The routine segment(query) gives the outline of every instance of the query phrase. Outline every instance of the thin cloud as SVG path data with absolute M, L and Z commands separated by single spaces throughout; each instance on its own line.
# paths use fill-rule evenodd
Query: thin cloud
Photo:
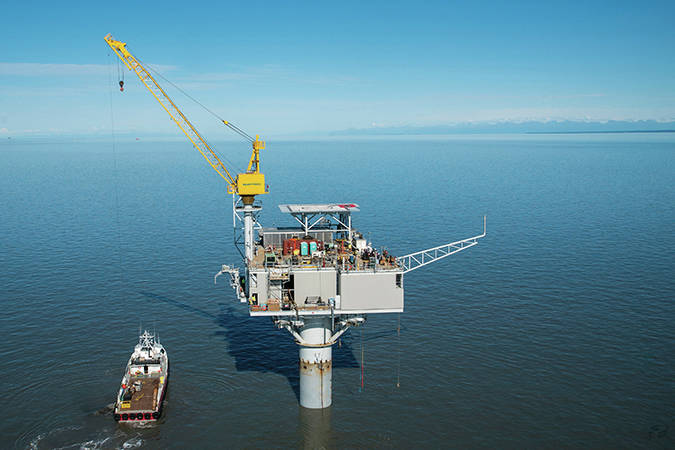
M 270 83 L 286 83 L 324 85 L 343 85 L 361 81 L 357 78 L 345 75 L 333 74 L 309 74 L 276 65 L 264 65 L 254 70 L 239 70 L 223 72 L 212 72 L 184 75 L 173 81 L 185 89 L 212 89 L 222 87 L 223 83 L 238 81 L 245 81 L 269 84 Z
M 359 81 L 354 77 L 336 74 L 327 75 L 323 74 L 308 74 L 273 65 L 264 65 L 255 70 L 239 70 L 223 72 L 212 72 L 193 74 L 184 73 L 172 80 L 184 89 L 207 90 L 220 88 L 225 83 L 244 81 L 263 83 L 278 82 L 288 82 L 319 85 L 345 85 Z M 0 76 L 41 77 L 108 76 L 111 70 L 110 65 L 99 64 L 25 63 L 0 62 Z M 155 72 L 164 73 L 177 70 L 179 66 L 155 64 L 148 63 L 147 66 Z
M 110 70 L 109 65 L 97 64 L 61 64 L 39 63 L 14 63 L 0 62 L 0 76 L 32 76 L 36 77 L 47 76 L 73 76 L 104 75 L 108 74 Z M 176 69 L 176 66 L 168 65 L 152 65 L 162 71 L 168 71 Z

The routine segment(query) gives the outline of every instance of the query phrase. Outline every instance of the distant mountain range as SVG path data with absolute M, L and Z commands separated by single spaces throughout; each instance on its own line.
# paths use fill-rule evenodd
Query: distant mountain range
M 438 135 L 449 134 L 522 133 L 540 134 L 557 133 L 567 134 L 582 133 L 627 133 L 650 132 L 675 132 L 675 121 L 661 122 L 653 120 L 623 121 L 609 121 L 603 122 L 562 120 L 564 121 L 525 121 L 521 122 L 509 121 L 483 122 L 468 122 L 444 125 L 428 126 L 417 127 L 413 126 L 377 127 L 358 129 L 349 129 L 332 132 L 331 135 L 338 136 L 393 135 Z

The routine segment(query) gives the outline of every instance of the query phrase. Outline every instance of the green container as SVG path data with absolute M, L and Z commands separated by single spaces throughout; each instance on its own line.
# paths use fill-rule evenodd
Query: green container
M 309 246 L 307 242 L 306 241 L 302 241 L 300 245 L 300 250 L 301 256 L 308 256 L 309 252 Z
M 317 251 L 317 242 L 315 241 L 310 241 L 309 246 L 309 250 L 310 254 L 312 254 Z

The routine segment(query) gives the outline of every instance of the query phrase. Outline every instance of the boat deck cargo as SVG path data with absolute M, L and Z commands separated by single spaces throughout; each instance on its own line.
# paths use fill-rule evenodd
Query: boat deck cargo
M 114 417 L 117 422 L 140 421 L 154 421 L 160 418 L 162 410 L 162 403 L 167 389 L 169 365 L 167 352 L 156 337 L 146 331 L 139 338 L 139 342 L 136 346 L 127 364 L 125 374 L 122 380 L 114 411 Z
M 128 405 L 128 409 L 131 411 L 142 410 L 155 410 L 157 407 L 157 395 L 159 388 L 160 380 L 156 377 L 143 378 L 141 377 L 132 377 L 130 381 L 131 385 L 135 388 L 133 392 L 128 392 L 127 396 L 128 400 L 123 401 L 124 406 Z

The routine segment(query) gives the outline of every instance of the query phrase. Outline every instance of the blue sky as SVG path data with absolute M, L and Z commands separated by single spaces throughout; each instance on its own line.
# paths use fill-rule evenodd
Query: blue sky
M 111 92 L 116 131 L 144 135 L 176 135 L 175 127 L 133 74 L 126 72 L 126 93 L 116 90 L 117 68 L 102 37 L 109 32 L 129 44 L 130 51 L 211 108 L 249 132 L 272 136 L 319 133 L 352 128 L 438 125 L 469 121 L 570 119 L 575 120 L 674 120 L 675 112 L 675 2 L 420 2 L 253 2 L 169 2 L 9 2 L 3 6 L 0 34 L 0 132 L 4 135 L 110 133 Z M 223 136 L 222 126 L 178 93 L 174 97 L 204 134 L 215 139 Z

